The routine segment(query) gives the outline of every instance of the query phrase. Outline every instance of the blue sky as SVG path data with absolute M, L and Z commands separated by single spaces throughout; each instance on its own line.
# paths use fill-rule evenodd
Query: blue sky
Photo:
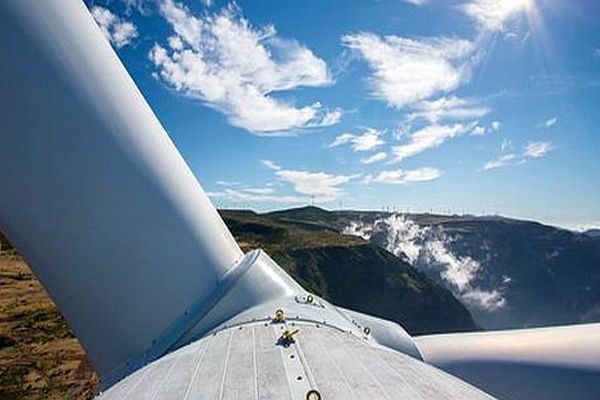
M 382 209 L 506 215 L 575 228 L 600 226 L 600 35 L 600 3 L 590 0 L 447 0 L 261 1 L 87 0 L 92 14 L 198 178 L 217 206 L 268 210 L 312 203 L 327 208 Z

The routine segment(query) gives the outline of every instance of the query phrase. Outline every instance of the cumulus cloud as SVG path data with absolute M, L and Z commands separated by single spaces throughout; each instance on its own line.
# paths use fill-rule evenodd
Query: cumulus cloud
M 98 6 L 91 7 L 91 13 L 104 35 L 117 49 L 129 44 L 138 36 L 137 28 L 133 23 L 124 20 L 119 17 L 106 8 Z
M 473 136 L 481 136 L 485 135 L 486 131 L 485 127 L 481 126 L 482 125 L 478 125 L 473 128 L 473 130 L 469 133 Z
M 493 121 L 491 124 L 491 129 L 496 132 L 499 132 L 501 128 L 501 122 L 499 121 Z
M 414 182 L 419 182 L 430 181 L 439 178 L 443 172 L 436 168 L 426 167 L 410 170 L 401 170 L 403 169 L 382 171 L 378 174 L 374 176 L 372 175 L 367 175 L 363 181 L 364 184 L 378 183 L 393 184 L 404 184 Z
M 348 144 L 351 145 L 355 152 L 363 152 L 372 150 L 386 143 L 381 137 L 383 133 L 382 132 L 372 128 L 367 128 L 366 131 L 361 134 L 344 133 L 337 136 L 333 142 L 328 146 L 331 148 Z
M 379 152 L 364 158 L 359 159 L 362 164 L 371 164 L 385 160 L 388 156 L 387 153 L 383 152 Z
M 436 124 L 427 126 L 413 133 L 406 144 L 392 147 L 392 152 L 394 156 L 394 161 L 398 162 L 421 153 L 428 149 L 436 147 L 448 140 L 471 131 L 477 125 L 476 124 L 466 124 L 440 125 Z
M 529 142 L 525 147 L 524 153 L 524 157 L 531 158 L 539 158 L 543 157 L 555 148 L 551 142 L 543 141 L 536 141 L 534 142 Z
M 506 22 L 511 19 L 526 12 L 530 11 L 534 4 L 534 0 L 472 0 L 460 7 L 463 12 L 477 22 L 481 29 L 488 31 L 502 31 L 505 27 Z
M 493 311 L 505 307 L 506 301 L 502 292 L 510 278 L 497 282 L 494 289 L 481 288 L 477 283 L 477 279 L 484 267 L 481 262 L 467 255 L 458 254 L 453 249 L 452 245 L 457 239 L 446 234 L 442 228 L 419 225 L 406 216 L 398 214 L 391 215 L 371 222 L 353 221 L 342 232 L 346 234 L 359 236 L 366 240 L 371 240 L 395 255 L 404 259 L 421 271 L 438 273 L 441 279 L 452 292 L 472 307 L 489 311 Z
M 419 119 L 425 120 L 431 123 L 436 123 L 440 121 L 453 120 L 457 121 L 460 120 L 480 118 L 488 114 L 492 110 L 488 107 L 480 105 L 477 101 L 470 99 L 464 99 L 453 96 L 448 97 L 443 97 L 432 101 L 424 100 L 412 106 L 413 112 L 409 113 L 407 117 L 407 121 L 413 121 Z
M 429 0 L 402 0 L 406 3 L 411 4 L 417 6 L 422 6 L 428 3 Z
M 462 83 L 470 79 L 471 69 L 471 58 L 475 52 L 475 47 L 472 42 L 466 40 L 445 38 L 434 38 L 412 39 L 395 36 L 387 36 L 383 37 L 370 33 L 363 32 L 354 34 L 346 35 L 342 38 L 343 44 L 358 53 L 368 64 L 372 72 L 369 81 L 373 94 L 377 97 L 385 101 L 391 106 L 400 108 L 428 98 L 434 95 L 451 91 L 455 89 Z
M 291 170 L 285 169 L 270 160 L 262 160 L 262 163 L 274 171 L 278 179 L 283 182 L 291 184 L 295 191 L 300 194 L 308 196 L 317 201 L 327 202 L 335 200 L 341 197 L 345 194 L 340 186 L 349 182 L 359 177 L 359 175 L 336 175 L 323 172 L 316 172 L 300 170 Z
M 163 0 L 159 9 L 175 33 L 167 40 L 167 46 L 155 44 L 148 56 L 158 69 L 160 78 L 178 91 L 199 100 L 225 114 L 231 124 L 257 134 L 272 135 L 302 129 L 328 126 L 338 123 L 342 114 L 339 109 L 326 110 L 319 101 L 299 108 L 290 102 L 273 97 L 274 93 L 301 87 L 323 87 L 331 84 L 332 80 L 325 61 L 319 58 L 310 50 L 296 41 L 279 38 L 274 26 L 253 27 L 242 15 L 238 7 L 232 4 L 219 12 L 195 16 L 184 6 L 171 0 Z

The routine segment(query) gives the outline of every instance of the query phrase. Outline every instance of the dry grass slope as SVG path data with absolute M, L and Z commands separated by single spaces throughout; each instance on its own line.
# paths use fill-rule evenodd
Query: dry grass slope
M 82 400 L 91 398 L 98 384 L 96 376 L 88 363 L 84 352 L 79 343 L 68 328 L 64 320 L 40 283 L 33 275 L 27 265 L 14 249 L 0 251 L 0 399 L 4 400 L 73 399 Z

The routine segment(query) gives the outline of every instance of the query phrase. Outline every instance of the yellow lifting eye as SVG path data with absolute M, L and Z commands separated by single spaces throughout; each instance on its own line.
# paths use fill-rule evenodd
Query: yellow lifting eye
M 306 395 L 306 400 L 321 400 L 322 398 L 319 392 L 318 391 L 313 389 L 313 390 L 308 391 Z
M 275 313 L 274 321 L 278 323 L 281 323 L 285 321 L 284 312 L 282 309 L 277 309 Z

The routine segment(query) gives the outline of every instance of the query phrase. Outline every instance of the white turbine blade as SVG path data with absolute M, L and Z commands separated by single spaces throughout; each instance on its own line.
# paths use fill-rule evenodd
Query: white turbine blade
M 445 334 L 418 337 L 414 338 L 426 361 L 500 398 L 523 399 L 563 399 L 567 398 L 588 399 L 597 399 L 600 392 L 600 324 L 587 324 L 570 326 L 471 333 Z
M 0 226 L 43 283 L 83 345 L 94 367 L 103 375 L 154 346 L 163 333 L 194 304 L 199 304 L 215 290 L 217 283 L 242 254 L 223 222 L 82 2 L 78 1 L 1 0 L 0 5 L 0 158 Z

